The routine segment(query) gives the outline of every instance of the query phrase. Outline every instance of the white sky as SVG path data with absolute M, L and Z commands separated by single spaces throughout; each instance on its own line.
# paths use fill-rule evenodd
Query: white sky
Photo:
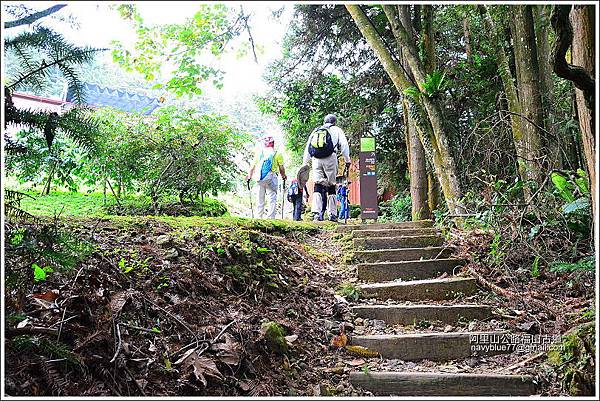
M 264 52 L 258 55 L 258 64 L 254 61 L 251 50 L 244 58 L 237 58 L 234 45 L 248 41 L 248 35 L 244 32 L 232 43 L 234 50 L 222 56 L 217 65 L 225 72 L 223 90 L 214 89 L 209 82 L 203 88 L 204 93 L 211 97 L 216 95 L 229 99 L 248 94 L 261 94 L 267 89 L 261 75 L 268 63 L 281 55 L 281 42 L 290 20 L 293 4 L 280 2 L 225 2 L 228 6 L 238 12 L 240 3 L 246 12 L 251 14 L 250 23 L 255 44 L 264 48 Z M 110 48 L 111 40 L 118 39 L 126 45 L 135 41 L 135 34 L 129 22 L 121 19 L 116 11 L 108 9 L 111 4 L 119 4 L 124 2 L 84 2 L 67 2 L 68 6 L 54 15 L 73 15 L 81 27 L 77 30 L 46 17 L 45 23 L 52 26 L 71 41 L 79 45 L 88 45 L 96 47 Z M 192 2 L 162 1 L 158 2 L 144 1 L 135 3 L 146 24 L 179 23 L 194 15 L 200 2 Z M 54 2 L 26 1 L 21 3 L 37 10 L 46 9 L 52 5 L 65 2 Z M 272 18 L 272 12 L 286 5 L 284 12 L 279 20 Z M 110 57 L 109 52 L 103 57 Z

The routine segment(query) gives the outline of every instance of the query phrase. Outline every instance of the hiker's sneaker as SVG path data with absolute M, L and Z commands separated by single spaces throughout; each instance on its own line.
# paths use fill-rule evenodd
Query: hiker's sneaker
M 323 221 L 323 216 L 322 216 L 319 214 L 315 214 L 313 217 L 313 221 Z
M 329 221 L 334 222 L 338 222 L 338 217 L 334 215 L 330 215 L 329 217 Z

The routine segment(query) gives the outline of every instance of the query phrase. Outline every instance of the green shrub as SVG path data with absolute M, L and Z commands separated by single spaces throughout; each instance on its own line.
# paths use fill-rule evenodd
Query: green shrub
M 587 271 L 593 271 L 595 268 L 595 260 L 594 256 L 585 257 L 574 263 L 559 261 L 552 262 L 550 265 L 550 271 L 558 273 L 569 273 L 580 270 Z
M 360 297 L 360 288 L 355 285 L 356 284 L 350 283 L 345 283 L 340 286 L 340 288 L 335 292 L 338 294 L 351 301 L 357 301 Z
M 159 203 L 157 210 L 154 209 L 149 199 L 141 199 L 124 202 L 120 206 L 115 204 L 105 207 L 106 213 L 117 215 L 155 215 L 180 216 L 217 217 L 226 215 L 228 211 L 226 206 L 222 201 L 206 198 L 202 201 L 198 201 L 194 203 L 184 205 L 179 202 L 169 202 Z
M 398 194 L 388 201 L 379 203 L 379 218 L 382 222 L 389 221 L 393 221 L 397 222 L 404 221 L 410 221 L 412 217 L 411 215 L 412 211 L 412 203 L 410 195 L 404 195 Z

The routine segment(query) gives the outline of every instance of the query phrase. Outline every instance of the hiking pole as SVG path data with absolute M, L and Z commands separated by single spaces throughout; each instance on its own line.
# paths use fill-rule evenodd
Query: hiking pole
M 282 203 L 281 218 L 283 221 L 284 216 L 284 212 L 285 194 L 285 179 L 283 179 L 282 186 Z
M 250 179 L 247 180 L 247 185 L 249 196 L 250 203 L 251 209 L 251 215 L 253 219 L 254 217 L 252 201 L 252 195 L 250 187 Z

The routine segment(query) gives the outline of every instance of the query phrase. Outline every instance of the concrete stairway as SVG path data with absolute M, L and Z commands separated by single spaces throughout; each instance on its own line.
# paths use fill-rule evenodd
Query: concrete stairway
M 453 249 L 443 246 L 443 239 L 432 225 L 431 221 L 424 220 L 415 222 L 380 224 L 347 225 L 338 227 L 337 232 L 352 233 L 355 259 L 359 261 L 357 268 L 359 281 L 366 282 L 360 286 L 362 297 L 389 303 L 357 305 L 352 308 L 357 317 L 382 320 L 388 325 L 410 325 L 422 321 L 437 321 L 447 324 L 455 323 L 459 320 L 482 320 L 490 317 L 492 312 L 489 306 L 459 304 L 441 305 L 427 301 L 448 301 L 459 302 L 462 297 L 471 295 L 477 292 L 476 280 L 465 276 L 453 277 L 464 264 L 464 260 L 452 258 Z M 350 381 L 354 386 L 363 388 L 377 395 L 418 396 L 488 396 L 529 395 L 537 393 L 532 376 L 515 375 L 421 372 L 367 372 L 351 372 Z M 383 358 L 411 361 L 419 360 L 444 361 L 468 358 L 475 355 L 492 355 L 500 352 L 493 350 L 472 352 L 473 338 L 506 334 L 506 332 L 450 332 L 416 333 L 396 335 L 363 335 L 351 337 L 351 345 L 359 345 L 380 353 Z M 388 300 L 415 302 L 412 304 L 390 304 Z

